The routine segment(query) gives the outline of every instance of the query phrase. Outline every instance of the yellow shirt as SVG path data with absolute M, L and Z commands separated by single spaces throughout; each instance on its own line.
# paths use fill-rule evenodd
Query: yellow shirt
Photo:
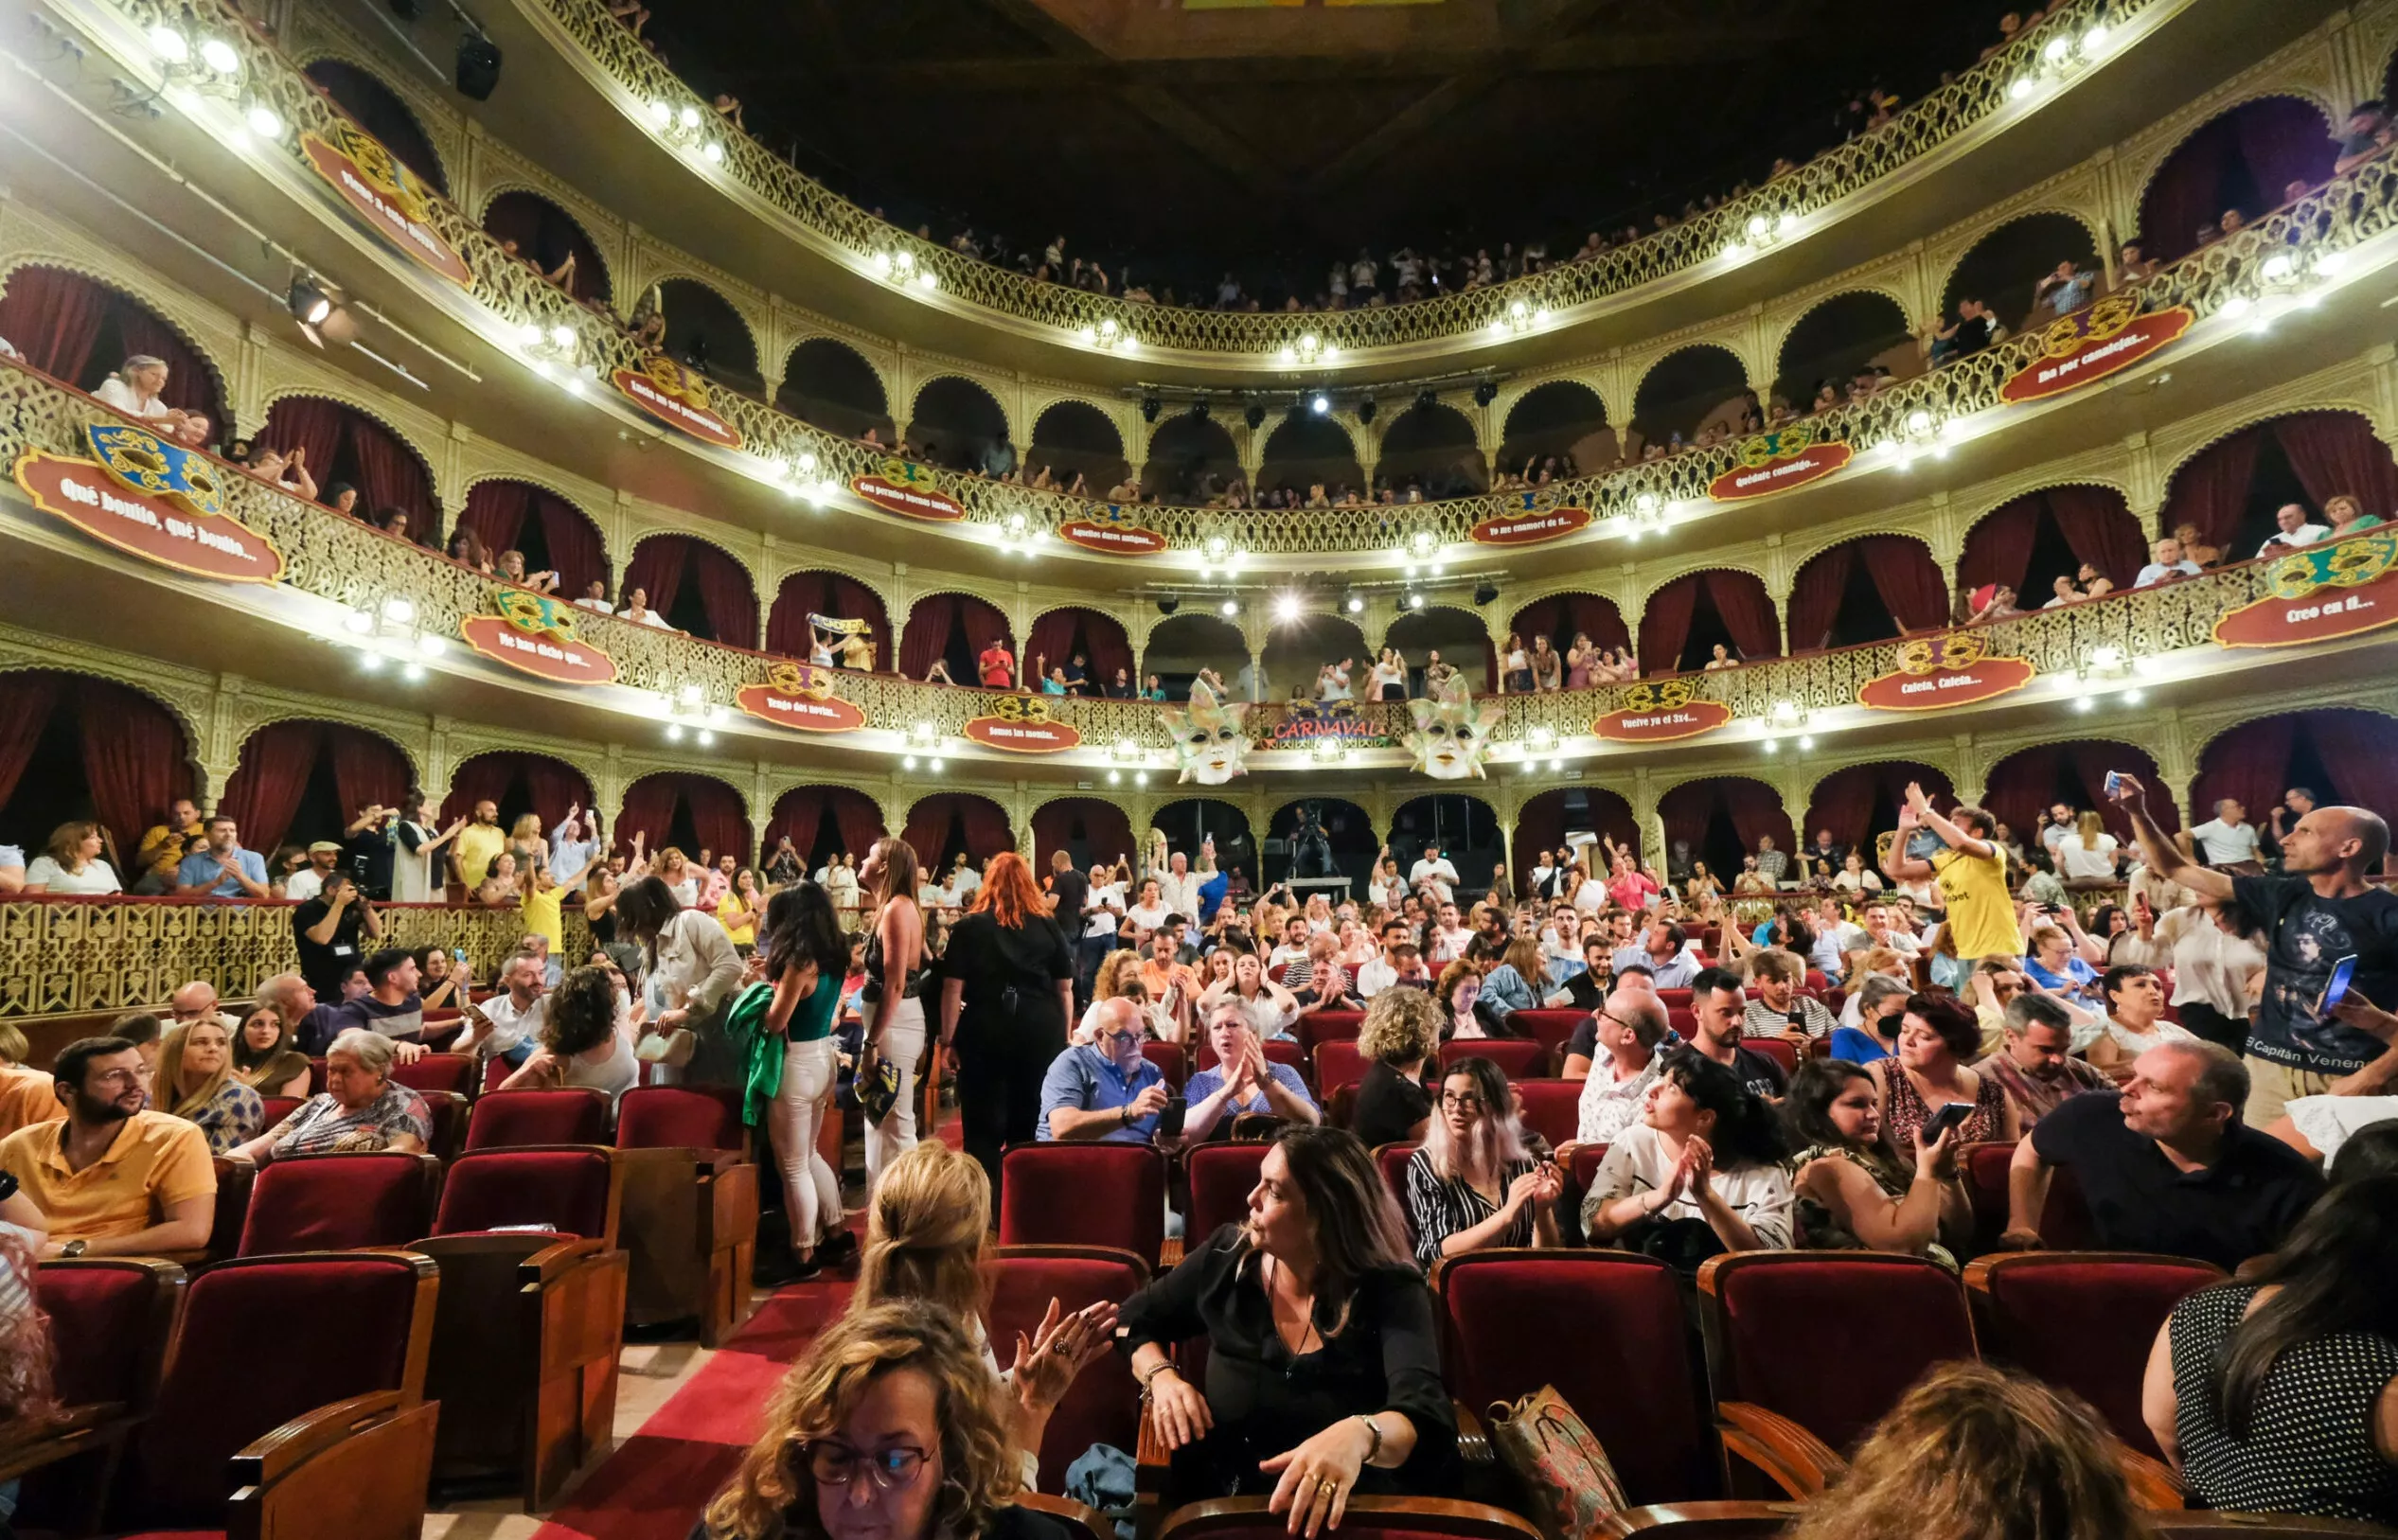
M 565 889 L 550 886 L 539 893 L 523 891 L 521 902 L 525 931 L 543 935 L 547 939 L 552 956 L 563 956 L 562 905 Z
M 27 1066 L 0 1063 L 0 1139 L 31 1124 L 58 1120 L 65 1117 L 65 1106 L 56 1097 L 56 1079 L 52 1073 Z
M 172 876 L 180 866 L 186 841 L 190 835 L 202 832 L 202 826 L 196 823 L 179 831 L 164 824 L 153 826 L 144 835 L 137 851 L 136 864 L 162 876 Z
M 470 890 L 483 882 L 488 874 L 490 862 L 506 847 L 507 833 L 497 825 L 471 824 L 461 830 L 454 843 L 461 875 Z
M 718 902 L 716 915 L 725 927 L 732 942 L 738 946 L 755 945 L 755 921 L 735 924 L 746 912 L 737 894 L 728 891 Z
M 197 1125 L 165 1113 L 144 1110 L 130 1117 L 105 1153 L 79 1174 L 68 1169 L 62 1147 L 63 1123 L 45 1123 L 23 1128 L 0 1142 L 0 1166 L 17 1177 L 24 1192 L 47 1219 L 51 1240 L 101 1239 L 136 1233 L 160 1222 L 169 1206 L 196 1197 L 213 1197 L 218 1188 L 213 1162 L 204 1136 Z
M 1936 853 L 1931 858 L 1944 899 L 1948 929 L 1957 957 L 1967 962 L 1990 955 L 2009 956 L 2020 954 L 2021 939 L 2013 903 L 2005 883 L 2003 859 L 1995 854 L 1978 858 L 1952 847 Z

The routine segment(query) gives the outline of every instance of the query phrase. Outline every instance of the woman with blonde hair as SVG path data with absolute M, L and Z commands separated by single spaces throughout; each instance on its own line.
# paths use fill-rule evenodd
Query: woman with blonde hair
M 1846 1478 L 1805 1505 L 1791 1540 L 1915 1540 L 1927 1534 L 1961 1540 L 2140 1540 L 2154 1533 L 2108 1452 L 2115 1442 L 2106 1427 L 2081 1399 L 2014 1373 L 1978 1363 L 1957 1362 L 1936 1368 L 1908 1392 L 1859 1447 Z
M 864 960 L 866 982 L 861 998 L 865 1016 L 865 1047 L 855 1081 L 862 1105 L 868 1106 L 864 1142 L 867 1188 L 871 1194 L 887 1165 L 917 1142 L 915 1096 L 925 1049 L 925 1013 L 921 996 L 927 959 L 924 920 L 916 899 L 923 877 L 916 851 L 902 838 L 887 835 L 876 841 L 859 873 L 875 911 Z M 879 1117 L 872 1115 L 872 1104 L 887 1093 L 891 1099 Z
M 215 1017 L 204 1017 L 176 1026 L 166 1034 L 156 1065 L 152 1093 L 153 1106 L 200 1126 L 213 1154 L 224 1154 L 255 1138 L 263 1129 L 265 1110 L 260 1093 L 234 1072 L 231 1036 Z
M 1423 1140 L 1433 1102 L 1422 1080 L 1425 1066 L 1436 1053 L 1446 1021 L 1442 1008 L 1430 993 L 1418 988 L 1394 987 L 1380 990 L 1368 1004 L 1358 1041 L 1358 1053 L 1368 1062 L 1359 1087 L 1351 1124 L 1359 1139 L 1370 1148 L 1385 1143 Z

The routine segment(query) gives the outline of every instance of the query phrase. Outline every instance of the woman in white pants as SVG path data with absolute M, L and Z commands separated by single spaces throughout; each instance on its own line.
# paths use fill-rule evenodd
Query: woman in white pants
M 832 1108 L 839 1057 L 831 1028 L 841 995 L 848 950 L 827 893 L 804 877 L 777 891 L 768 904 L 756 951 L 774 992 L 765 1018 L 765 1029 L 784 1036 L 785 1054 L 779 1093 L 768 1112 L 771 1140 L 783 1182 L 790 1240 L 796 1268 L 781 1276 L 796 1282 L 845 1262 L 857 1248 L 846 1228 L 838 1177 L 819 1149 L 819 1136 Z
M 897 1098 L 884 1119 L 867 1121 L 864 1139 L 867 1187 L 870 1197 L 885 1166 L 917 1142 L 915 1099 L 926 1042 L 924 1008 L 920 997 L 924 958 L 923 924 L 915 897 L 922 876 L 915 849 L 897 836 L 885 836 L 875 843 L 859 874 L 876 910 L 865 956 L 866 982 L 863 999 L 869 1053 L 862 1058 L 858 1077 L 862 1101 L 880 1063 L 891 1063 L 898 1069 Z

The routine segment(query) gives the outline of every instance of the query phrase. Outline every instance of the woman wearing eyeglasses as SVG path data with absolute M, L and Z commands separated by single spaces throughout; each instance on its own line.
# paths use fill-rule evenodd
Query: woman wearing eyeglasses
M 713 1499 L 691 1540 L 1070 1540 L 1075 1531 L 1045 1513 L 1015 1505 L 1022 1481 L 994 1378 L 958 1319 L 925 1301 L 908 1299 L 852 1312 L 822 1332 L 789 1373 L 767 1410 L 763 1429 L 727 1487 Z
M 1430 1121 L 1424 1144 L 1412 1156 L 1406 1173 L 1407 1204 L 1414 1225 L 1416 1260 L 1429 1270 L 1443 1258 L 1486 1247 L 1560 1246 L 1555 1205 L 1563 1190 L 1563 1177 L 1554 1161 L 1537 1160 L 1527 1148 L 1507 1080 L 1492 1060 L 1475 1057 L 1458 1061 L 1446 1071 L 1436 1114 Z

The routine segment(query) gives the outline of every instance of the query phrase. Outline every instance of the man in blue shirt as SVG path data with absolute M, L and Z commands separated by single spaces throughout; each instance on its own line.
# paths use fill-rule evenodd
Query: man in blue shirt
M 205 821 L 206 849 L 185 857 L 177 870 L 175 894 L 180 896 L 245 896 L 258 900 L 271 896 L 263 858 L 240 846 L 237 821 L 220 813 Z
M 1099 1002 L 1094 1008 L 1096 1037 L 1091 1046 L 1070 1046 L 1050 1065 L 1041 1087 L 1039 1140 L 1178 1144 L 1180 1136 L 1161 1139 L 1157 1131 L 1159 1117 L 1170 1097 L 1161 1070 L 1142 1053 L 1145 1035 L 1138 1008 L 1121 997 Z

